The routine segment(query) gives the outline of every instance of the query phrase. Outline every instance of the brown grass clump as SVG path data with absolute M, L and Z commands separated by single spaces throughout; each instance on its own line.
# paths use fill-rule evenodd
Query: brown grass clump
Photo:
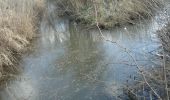
M 70 15 L 76 19 L 82 19 L 91 24 L 94 25 L 96 20 L 95 17 L 94 4 L 96 5 L 97 9 L 98 17 L 98 21 L 100 25 L 109 26 L 107 27 L 112 26 L 116 24 L 133 23 L 134 23 L 133 20 L 138 18 L 149 17 L 153 15 L 153 12 L 157 10 L 163 4 L 161 0 L 61 0 L 56 0 L 59 8 L 64 12 L 62 13 L 66 13 Z
M 29 45 L 31 40 L 35 35 L 37 28 L 37 22 L 39 21 L 35 21 L 39 19 L 37 17 L 39 10 L 43 7 L 41 6 L 37 6 L 37 3 L 41 1 L 44 2 L 41 0 L 1 0 L 0 3 L 0 78 L 1 80 L 2 76 L 13 73 L 19 68 L 14 65 L 18 63 L 17 59 L 26 46 Z

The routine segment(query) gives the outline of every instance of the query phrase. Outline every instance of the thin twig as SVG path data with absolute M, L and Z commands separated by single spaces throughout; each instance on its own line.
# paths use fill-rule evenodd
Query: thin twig
M 132 59 L 136 65 L 137 68 L 141 74 L 145 82 L 157 97 L 161 100 L 162 100 L 158 93 L 156 92 L 148 82 L 143 72 L 143 70 L 141 70 L 141 69 L 134 57 L 132 56 L 128 49 L 119 44 L 115 41 L 114 41 L 107 39 L 106 38 L 103 34 L 99 26 L 98 18 L 98 14 L 97 7 L 95 1 L 96 0 L 92 0 L 93 2 L 95 13 L 96 21 L 96 25 L 103 39 L 106 41 L 116 44 L 126 52 Z
M 163 49 L 163 45 L 162 47 L 163 53 L 163 72 L 165 85 L 165 89 L 167 97 L 167 100 L 169 100 L 168 86 L 167 76 L 166 69 L 166 60 L 165 53 Z

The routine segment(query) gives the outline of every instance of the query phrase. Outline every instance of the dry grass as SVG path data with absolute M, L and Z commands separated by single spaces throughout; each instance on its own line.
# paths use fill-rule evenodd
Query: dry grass
M 158 36 L 159 36 L 161 40 L 165 51 L 169 53 L 170 53 L 170 22 L 167 26 L 162 29 L 158 31 Z
M 160 0 L 56 0 L 58 5 L 61 11 L 62 9 L 64 14 L 65 12 L 74 17 L 77 19 L 82 19 L 89 23 L 93 25 L 95 24 L 95 13 L 93 4 L 95 3 L 97 6 L 98 17 L 98 21 L 100 25 L 108 26 L 112 26 L 116 24 L 133 23 L 134 23 L 134 19 L 140 18 L 153 16 L 153 12 L 160 8 L 161 4 L 162 6 L 162 1 Z
M 37 16 L 39 11 L 38 10 L 42 9 L 42 4 L 39 4 L 43 2 L 42 0 L 1 0 L 0 3 L 0 76 L 1 74 L 0 78 L 1 80 L 2 75 L 14 72 L 19 68 L 14 65 L 19 61 L 17 59 L 20 55 L 24 48 L 29 45 L 31 40 L 34 37 L 37 30 L 37 23 L 38 18 Z
M 169 100 L 170 94 L 169 88 L 170 88 L 170 54 L 170 23 L 168 24 L 160 30 L 157 31 L 158 37 L 159 37 L 162 44 L 162 48 L 163 48 L 159 55 L 158 54 L 158 59 L 162 60 L 162 65 L 158 67 L 154 67 L 149 70 L 144 70 L 144 73 L 149 83 L 159 95 L 161 98 L 161 100 Z M 127 88 L 127 87 L 125 87 L 126 89 L 124 90 L 128 91 L 127 93 L 136 100 L 137 99 L 146 99 L 150 100 L 154 99 L 158 99 L 149 88 L 144 81 L 143 82 L 141 78 L 133 80 L 133 77 L 132 79 L 128 81 L 134 81 L 135 83 L 135 85 L 132 85 Z

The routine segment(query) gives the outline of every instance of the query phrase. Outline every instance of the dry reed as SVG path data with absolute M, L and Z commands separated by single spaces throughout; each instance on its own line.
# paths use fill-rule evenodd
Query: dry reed
M 5 75 L 5 76 L 9 74 L 14 73 L 20 68 L 15 65 L 18 63 L 18 59 L 25 48 L 26 47 L 28 46 L 35 35 L 35 34 L 37 31 L 38 15 L 41 9 L 42 11 L 43 7 L 43 0 L 1 0 L 0 3 L 0 76 L 1 74 L 0 79 Z
M 55 0 L 57 1 L 58 9 L 63 13 L 60 13 L 61 15 L 66 14 L 70 14 L 68 15 L 74 18 L 74 19 L 78 19 L 85 20 L 85 22 L 91 24 L 91 25 L 95 25 L 95 13 L 93 5 L 94 2 L 96 5 L 98 15 L 98 19 L 99 25 L 103 25 L 107 27 L 113 26 L 119 24 L 131 23 L 133 24 L 136 22 L 133 20 L 141 18 L 149 17 L 153 16 L 155 11 L 156 11 L 160 8 L 163 3 L 161 0 Z

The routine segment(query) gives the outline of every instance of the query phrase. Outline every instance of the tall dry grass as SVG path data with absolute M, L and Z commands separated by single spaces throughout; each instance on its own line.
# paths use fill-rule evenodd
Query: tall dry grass
M 164 48 L 164 50 L 168 53 L 170 53 L 170 23 L 166 25 L 167 26 L 162 29 L 158 31 L 158 35 L 162 42 L 162 44 Z
M 25 51 L 25 47 L 29 45 L 34 36 L 37 31 L 38 19 L 39 12 L 43 12 L 41 11 L 43 8 L 43 0 L 1 0 L 0 3 L 0 79 L 5 75 L 12 73 L 13 73 L 19 69 L 20 68 L 15 65 L 18 63 L 18 58 L 21 54 L 24 49 Z
M 95 18 L 94 3 L 97 7 L 98 19 L 99 24 L 107 26 L 112 26 L 116 24 L 133 23 L 135 22 L 132 20 L 140 18 L 153 16 L 153 13 L 157 10 L 159 9 L 163 2 L 162 1 L 164 0 L 56 0 L 58 5 L 59 9 L 63 11 L 63 13 L 67 13 L 76 19 L 82 19 L 91 24 L 94 25 L 96 20 Z

